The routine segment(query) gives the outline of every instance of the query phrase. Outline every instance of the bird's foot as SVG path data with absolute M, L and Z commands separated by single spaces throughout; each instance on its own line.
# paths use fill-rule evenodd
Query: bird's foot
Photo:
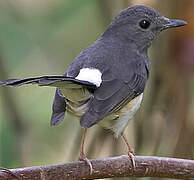
M 128 155 L 132 163 L 132 167 L 134 171 L 136 166 L 135 163 L 135 154 L 134 149 L 131 148 L 129 152 L 128 151 Z
M 14 177 L 18 180 L 23 180 L 19 177 L 17 177 L 19 176 L 13 173 L 13 172 L 6 168 L 0 167 L 0 171 L 2 171 L 9 174 Z
M 132 149 L 128 142 L 126 137 L 122 131 L 121 136 L 128 148 L 128 155 L 132 163 L 132 167 L 134 171 L 135 169 L 135 165 L 136 167 L 135 162 L 135 153 L 133 147 Z
M 90 169 L 90 176 L 92 174 L 93 170 L 92 164 L 91 163 L 88 158 L 87 158 L 85 154 L 81 153 L 80 152 L 79 160 L 82 161 L 86 162 Z

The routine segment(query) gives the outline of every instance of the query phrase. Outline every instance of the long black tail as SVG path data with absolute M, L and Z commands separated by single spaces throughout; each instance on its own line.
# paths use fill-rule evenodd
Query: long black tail
M 4 81 L 0 81 L 0 85 L 5 86 L 18 87 L 27 84 L 37 84 L 40 86 L 49 86 L 65 88 L 77 88 L 83 86 L 93 89 L 96 89 L 96 86 L 93 84 L 87 81 L 83 81 L 69 77 L 63 76 L 42 76 L 38 77 L 29 78 L 21 79 L 9 79 Z

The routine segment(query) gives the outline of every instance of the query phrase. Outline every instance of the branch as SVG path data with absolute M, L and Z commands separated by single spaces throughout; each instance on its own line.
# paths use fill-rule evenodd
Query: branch
M 188 179 L 194 179 L 194 160 L 190 160 L 182 159 L 160 157 L 144 156 L 135 156 L 136 167 L 134 171 L 132 168 L 131 161 L 128 156 L 120 156 L 118 157 L 114 157 L 110 158 L 100 159 L 91 160 L 92 165 L 94 170 L 90 176 L 89 171 L 89 166 L 83 162 L 77 161 L 79 162 L 71 163 L 45 166 L 29 167 L 17 169 L 12 169 L 11 172 L 17 176 L 21 177 L 22 180 L 28 180 L 26 179 L 36 180 L 40 179 L 49 180 L 63 180 L 61 179 L 70 180 L 93 179 L 116 177 L 158 177 L 165 178 Z M 10 173 L 5 172 L 0 170 L 0 180 L 3 180 L 13 178 Z

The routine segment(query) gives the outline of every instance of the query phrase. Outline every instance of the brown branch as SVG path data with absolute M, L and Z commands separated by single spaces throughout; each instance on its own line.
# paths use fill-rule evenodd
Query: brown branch
M 24 180 L 37 180 L 41 179 L 48 180 L 69 180 L 94 179 L 116 177 L 128 177 L 132 176 L 137 177 L 155 177 L 183 179 L 194 179 L 194 160 L 179 159 L 173 158 L 158 157 L 146 156 L 135 156 L 136 167 L 134 171 L 132 168 L 131 163 L 128 156 L 120 156 L 118 157 L 114 157 L 110 158 L 100 159 L 91 160 L 92 166 L 93 164 L 94 171 L 90 176 L 89 171 L 89 166 L 82 162 L 69 163 L 65 164 L 54 165 L 34 167 L 29 167 L 17 169 L 12 169 L 11 172 L 20 177 Z M 11 179 L 16 178 L 10 175 L 12 174 L 6 172 L 0 171 L 0 180 Z

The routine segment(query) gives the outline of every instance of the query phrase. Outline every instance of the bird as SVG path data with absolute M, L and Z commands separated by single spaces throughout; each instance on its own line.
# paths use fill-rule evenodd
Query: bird
M 147 52 L 153 40 L 164 30 L 175 27 L 183 26 L 187 24 L 184 20 L 170 19 L 162 15 L 153 8 L 142 5 L 134 5 L 122 10 L 115 17 L 110 24 L 95 42 L 82 51 L 74 60 L 63 75 L 52 75 L 28 78 L 20 79 L 11 79 L 0 81 L 0 86 L 7 86 L 16 87 L 28 84 L 37 84 L 40 86 L 50 86 L 56 88 L 52 109 L 51 124 L 53 126 L 59 125 L 63 120 L 66 113 L 67 112 L 78 118 L 83 129 L 81 146 L 79 159 L 85 161 L 89 166 L 91 174 L 93 170 L 92 165 L 85 154 L 84 148 L 87 129 L 97 124 L 105 128 L 113 131 L 115 137 L 121 136 L 128 147 L 128 154 L 135 168 L 135 154 L 133 149 L 129 144 L 124 134 L 124 131 L 128 124 L 133 118 L 140 106 L 142 101 L 144 92 L 149 75 L 150 69 L 150 63 Z

